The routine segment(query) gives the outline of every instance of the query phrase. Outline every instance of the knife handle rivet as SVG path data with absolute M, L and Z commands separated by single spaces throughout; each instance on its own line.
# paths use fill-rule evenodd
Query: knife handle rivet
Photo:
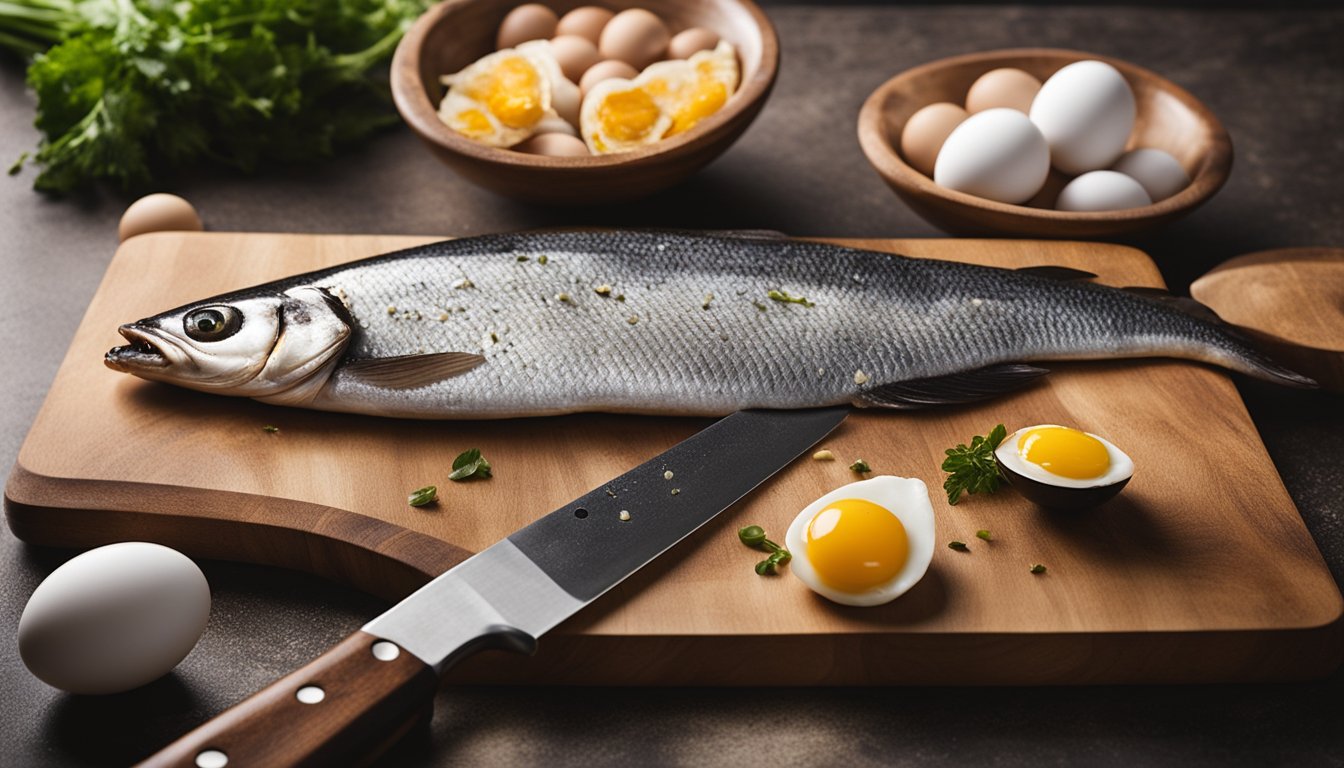
M 576 518 L 583 519 L 588 516 L 588 511 L 584 508 L 577 508 L 574 512 Z
M 324 700 L 325 696 L 325 692 L 321 687 L 313 685 L 309 685 L 301 688 L 296 692 L 296 697 L 299 702 L 306 704 L 317 704 Z
M 223 752 L 216 749 L 206 749 L 197 754 L 195 760 L 195 765 L 199 768 L 224 768 L 228 763 L 228 756 Z
M 381 661 L 391 661 L 397 658 L 400 653 L 400 648 L 394 643 L 385 640 L 374 643 L 372 647 L 372 655 L 377 659 Z

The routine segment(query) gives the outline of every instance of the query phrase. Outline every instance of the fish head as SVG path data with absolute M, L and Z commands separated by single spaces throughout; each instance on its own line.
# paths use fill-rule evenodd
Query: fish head
M 321 288 L 302 286 L 279 293 L 245 292 L 194 303 L 119 327 L 118 331 L 131 343 L 111 349 L 103 361 L 111 369 L 210 393 L 272 399 L 295 404 L 316 395 L 337 363 L 352 334 L 352 319 L 341 302 Z

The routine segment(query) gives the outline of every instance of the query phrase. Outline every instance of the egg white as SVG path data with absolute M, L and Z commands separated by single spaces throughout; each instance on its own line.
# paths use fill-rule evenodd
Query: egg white
M 1054 474 L 1036 464 L 1023 459 L 1018 450 L 1018 442 L 1023 433 L 1037 429 L 1062 426 L 1051 424 L 1041 424 L 1022 428 L 1008 435 L 995 450 L 995 455 L 1003 464 L 1019 474 L 1042 483 L 1059 487 L 1078 488 L 1091 488 L 1111 485 L 1130 478 L 1134 471 L 1134 465 L 1130 457 L 1112 443 L 1098 435 L 1087 432 L 1083 433 L 1096 439 L 1106 448 L 1110 462 L 1108 470 L 1097 478 L 1076 479 Z
M 473 139 L 492 146 L 511 147 L 539 133 L 560 132 L 575 136 L 579 104 L 579 87 L 565 78 L 548 40 L 535 40 L 521 44 L 515 48 L 499 50 L 483 57 L 457 73 L 441 77 L 441 82 L 450 88 L 439 106 L 439 118 L 450 127 Z M 525 59 L 538 76 L 543 114 L 538 121 L 528 126 L 508 126 L 503 124 L 487 105 L 465 94 L 465 85 L 490 74 L 502 60 L 516 56 Z M 469 110 L 478 110 L 490 124 L 490 130 L 483 135 L 472 135 L 459 121 L 458 116 Z
M 934 516 L 926 485 L 919 479 L 883 475 L 845 485 L 825 494 L 802 510 L 786 532 L 785 545 L 793 556 L 789 564 L 790 571 L 811 589 L 831 601 L 850 606 L 872 606 L 887 603 L 905 593 L 925 575 L 932 558 L 934 547 Z M 909 548 L 907 561 L 895 577 L 886 583 L 859 593 L 851 593 L 836 589 L 823 582 L 808 558 L 806 530 L 813 518 L 831 504 L 844 499 L 863 499 L 886 509 L 899 519 L 906 530 Z

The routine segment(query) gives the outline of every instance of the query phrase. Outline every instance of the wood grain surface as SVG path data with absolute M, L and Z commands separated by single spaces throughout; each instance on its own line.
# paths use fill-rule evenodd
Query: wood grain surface
M 1215 310 L 1226 321 L 1236 325 L 1259 341 L 1283 363 L 1315 379 L 1324 387 L 1344 393 L 1344 248 L 1305 248 L 1276 249 L 1240 256 L 1227 261 L 1192 283 L 1191 295 Z
M 527 661 L 491 652 L 471 659 L 451 675 L 452 680 L 625 684 L 723 684 L 1048 683 L 1294 679 L 1322 675 L 1340 664 L 1340 595 L 1285 490 L 1230 379 L 1204 366 L 1178 361 L 1055 364 L 1043 384 L 988 404 L 915 413 L 857 412 L 824 443 L 840 460 L 820 463 L 805 458 L 543 639 L 538 657 Z M 293 410 L 149 383 L 104 369 L 101 355 L 119 342 L 117 324 L 224 291 L 429 240 L 425 238 L 209 233 L 141 235 L 122 245 L 92 303 L 22 450 L 6 491 L 7 518 L 17 535 L 34 543 L 84 547 L 126 539 L 156 540 L 196 556 L 285 564 L 329 576 L 390 598 L 697 431 L 706 420 L 599 415 L 488 422 L 413 422 Z M 826 491 L 857 478 L 844 467 L 860 456 L 878 472 L 922 478 L 932 491 L 938 541 L 932 566 L 922 582 L 894 603 L 868 610 L 830 605 L 790 576 L 761 579 L 751 569 L 759 554 L 740 545 L 734 531 L 754 522 L 779 535 L 801 508 Z M 1046 514 L 1009 490 L 949 507 L 940 493 L 942 450 L 1000 423 L 1010 428 L 1059 422 L 1104 435 L 1132 455 L 1137 472 L 1122 496 L 1092 513 Z M 1088 269 L 1111 284 L 1160 286 L 1159 272 L 1142 252 L 1119 246 L 1062 242 L 943 240 L 850 240 L 847 244 L 933 258 L 951 258 L 1010 267 L 1049 264 Z M 493 480 L 460 484 L 445 479 L 454 455 L 479 446 L 495 467 Z M 406 493 L 431 482 L 442 489 L 437 507 L 409 508 Z M 974 542 L 968 554 L 945 548 L 953 538 Z M 973 538 L 982 527 L 994 532 L 990 544 Z M 1027 572 L 1036 561 L 1050 568 L 1043 576 Z

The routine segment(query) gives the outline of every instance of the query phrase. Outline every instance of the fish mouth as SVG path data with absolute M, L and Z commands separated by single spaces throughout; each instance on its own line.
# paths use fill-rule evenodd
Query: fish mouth
M 164 350 L 164 342 L 153 334 L 142 327 L 132 324 L 126 324 L 118 328 L 119 333 L 128 340 L 130 344 L 113 348 L 106 353 L 104 361 L 106 366 L 114 370 L 125 372 L 133 372 L 137 370 L 168 368 L 170 362 Z

